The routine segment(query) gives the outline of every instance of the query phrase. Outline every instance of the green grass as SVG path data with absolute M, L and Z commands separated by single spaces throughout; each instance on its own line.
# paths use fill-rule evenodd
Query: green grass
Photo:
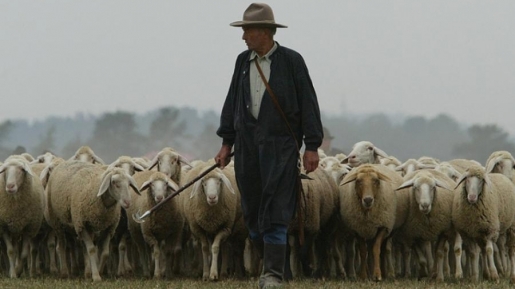
M 3 276 L 0 280 L 0 288 L 49 288 L 53 289 L 62 288 L 84 288 L 107 289 L 132 288 L 137 289 L 163 289 L 172 288 L 205 289 L 226 289 L 257 288 L 257 279 L 244 280 L 244 281 L 231 279 L 217 282 L 204 282 L 197 279 L 157 280 L 135 279 L 107 279 L 100 282 L 93 282 L 81 278 L 65 280 L 49 277 L 32 279 L 28 278 L 10 279 Z M 483 288 L 499 289 L 500 288 L 513 288 L 507 279 L 502 279 L 498 284 L 490 282 L 481 282 L 476 284 L 465 280 L 460 282 L 450 281 L 441 284 L 428 281 L 404 280 L 386 281 L 378 283 L 374 282 L 356 282 L 331 280 L 331 281 L 310 280 L 296 281 L 288 283 L 284 288 L 292 289 L 297 288 L 302 289 L 315 288 L 328 289 L 347 288 L 368 289 L 379 288 L 383 289 L 422 288 L 455 289 L 470 288 L 470 289 Z

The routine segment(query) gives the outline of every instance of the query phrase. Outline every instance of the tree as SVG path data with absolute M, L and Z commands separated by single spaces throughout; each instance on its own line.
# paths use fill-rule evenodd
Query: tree
M 0 124 L 0 159 L 2 160 L 8 157 L 10 153 L 11 150 L 3 146 L 2 143 L 7 140 L 7 138 L 10 132 L 13 127 L 13 125 L 11 121 L 7 120 Z
M 149 147 L 154 150 L 159 150 L 165 147 L 171 147 L 177 150 L 183 149 L 183 144 L 182 140 L 186 129 L 186 125 L 185 121 L 179 121 L 179 116 L 180 112 L 178 109 L 171 107 L 166 107 L 160 109 L 157 117 L 152 122 L 149 129 L 149 135 L 148 139 L 150 140 Z
M 206 124 L 203 131 L 198 137 L 194 143 L 195 151 L 191 153 L 194 158 L 204 160 L 212 159 L 216 154 L 221 144 L 221 138 L 216 135 L 216 129 L 215 125 L 211 124 Z
M 498 150 L 505 150 L 514 153 L 515 151 L 515 144 L 508 140 L 509 135 L 496 125 L 494 124 L 490 124 L 486 125 L 472 125 L 467 131 L 471 141 L 460 143 L 454 147 L 453 151 L 456 156 L 463 158 L 475 160 L 483 164 L 484 164 L 491 153 Z
M 119 111 L 114 113 L 107 113 L 101 116 L 95 123 L 94 131 L 91 139 L 87 143 L 93 150 L 98 155 L 106 161 L 113 161 L 121 155 L 136 156 L 142 155 L 144 151 L 144 143 L 145 138 L 136 131 L 136 124 L 133 113 Z
M 55 149 L 55 135 L 56 129 L 54 125 L 51 126 L 51 127 L 47 129 L 45 135 L 39 135 L 40 141 L 32 150 L 35 155 L 43 154 L 47 151 L 51 151 Z

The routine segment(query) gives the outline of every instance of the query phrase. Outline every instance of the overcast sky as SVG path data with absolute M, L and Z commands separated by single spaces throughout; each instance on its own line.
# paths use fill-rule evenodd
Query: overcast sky
M 41 120 L 51 115 L 72 116 L 80 112 L 98 114 L 120 110 L 142 113 L 167 105 L 196 107 L 201 110 L 220 110 L 226 95 L 237 55 L 246 48 L 240 28 L 229 27 L 229 23 L 241 19 L 250 1 L 175 0 L 157 1 L 104 0 L 100 1 L 26 1 L 0 0 L 0 122 L 9 119 Z M 278 0 L 266 2 L 273 8 L 276 22 L 290 26 L 277 31 L 276 40 L 282 45 L 298 51 L 304 56 L 317 92 L 321 109 L 324 114 L 385 112 L 391 114 L 435 116 L 443 112 L 464 123 L 496 123 L 515 136 L 515 0 L 480 1 L 457 0 L 429 1 L 346 1 L 340 0 L 322 1 Z

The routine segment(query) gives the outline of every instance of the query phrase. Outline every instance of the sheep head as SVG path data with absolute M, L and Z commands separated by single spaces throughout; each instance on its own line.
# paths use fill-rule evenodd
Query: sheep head
M 31 176 L 35 176 L 34 175 L 27 161 L 20 158 L 8 158 L 0 167 L 0 174 L 4 173 L 3 177 L 5 182 L 5 191 L 9 194 L 13 194 L 17 193 L 21 186 L 23 186 L 27 174 Z
M 88 146 L 81 146 L 76 152 L 70 159 L 71 160 L 77 160 L 94 164 L 99 164 L 103 165 L 105 164 L 103 160 L 94 153 L 92 149 Z
M 110 168 L 118 167 L 124 169 L 128 174 L 132 176 L 137 171 L 141 171 L 145 170 L 142 166 L 136 163 L 133 158 L 126 156 L 120 156 L 119 158 L 109 165 L 109 169 Z
M 480 196 L 484 190 L 485 185 L 490 188 L 491 182 L 488 176 L 483 168 L 479 166 L 470 166 L 467 170 L 457 182 L 455 189 L 459 187 L 461 183 L 465 182 L 462 187 L 462 191 L 463 195 L 467 197 L 467 201 L 471 204 L 474 204 L 478 202 Z
M 436 192 L 438 187 L 450 190 L 445 184 L 428 173 L 421 171 L 412 178 L 403 183 L 396 191 L 407 188 L 411 188 L 411 193 L 414 194 L 416 202 L 419 206 L 419 210 L 424 214 L 429 214 L 431 211 Z
M 492 153 L 489 158 L 486 164 L 486 173 L 499 173 L 504 175 L 511 179 L 513 172 L 515 168 L 515 160 L 511 154 L 507 151 L 497 151 Z
M 235 192 L 230 181 L 219 169 L 215 169 L 200 180 L 195 183 L 192 189 L 190 199 L 199 194 L 199 191 L 203 191 L 206 197 L 207 205 L 213 206 L 218 203 L 220 194 L 222 190 L 222 185 L 226 186 L 226 187 L 233 195 Z
M 380 193 L 381 187 L 381 181 L 388 182 L 392 182 L 387 176 L 376 170 L 373 166 L 367 165 L 362 165 L 356 169 L 356 171 L 350 174 L 344 179 L 340 185 L 345 185 L 354 182 L 354 187 L 356 195 L 360 201 L 362 206 L 366 210 L 370 210 L 373 206 L 376 197 Z
M 349 154 L 342 162 L 347 163 L 352 167 L 357 167 L 363 164 L 380 164 L 379 156 L 380 156 L 385 158 L 389 156 L 382 150 L 374 146 L 375 145 L 368 141 L 362 141 L 357 143 L 353 146 L 353 150 Z
M 324 170 L 330 174 L 332 178 L 336 181 L 337 184 L 340 183 L 344 176 L 348 174 L 351 169 L 348 165 L 342 164 L 340 160 L 339 160 L 335 157 L 328 157 L 321 159 L 319 163 L 320 168 Z
M 149 179 L 149 180 L 143 183 L 139 191 L 143 191 L 147 190 L 148 196 L 150 198 L 152 198 L 155 203 L 160 203 L 166 198 L 179 189 L 178 185 L 164 174 L 160 172 L 155 172 Z
M 461 178 L 461 174 L 449 163 L 447 162 L 441 162 L 443 163 L 439 163 L 435 168 L 435 170 L 439 171 L 446 175 L 453 180 L 456 181 Z
M 154 158 L 151 162 L 148 169 L 150 170 L 157 165 L 157 170 L 164 173 L 171 178 L 177 174 L 181 169 L 181 163 L 186 165 L 191 166 L 187 160 L 184 157 L 174 150 L 170 148 L 165 148 L 159 152 Z
M 137 194 L 140 195 L 140 193 L 136 183 L 134 179 L 121 168 L 112 168 L 105 171 L 102 175 L 101 180 L 101 184 L 98 192 L 97 197 L 99 197 L 108 192 L 111 197 L 115 200 L 125 209 L 129 208 L 131 204 L 131 197 L 130 193 L 129 186 L 132 187 Z

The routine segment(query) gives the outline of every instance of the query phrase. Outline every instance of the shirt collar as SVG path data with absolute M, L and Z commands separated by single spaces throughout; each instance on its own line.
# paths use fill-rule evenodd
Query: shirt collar
M 261 57 L 259 57 L 255 51 L 252 51 L 249 59 L 250 61 L 257 57 L 260 59 L 263 59 L 270 60 L 270 56 L 274 53 L 277 48 L 278 47 L 277 42 L 274 41 L 274 45 L 273 46 L 268 53 Z

